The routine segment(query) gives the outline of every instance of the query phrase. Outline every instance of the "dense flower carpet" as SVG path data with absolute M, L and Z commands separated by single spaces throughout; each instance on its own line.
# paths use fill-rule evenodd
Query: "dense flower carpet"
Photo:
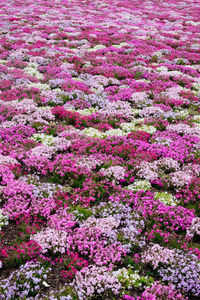
M 1 0 L 0 5 L 0 299 L 14 300 L 37 299 L 83 300 L 87 299 L 106 300 L 122 299 L 133 300 L 179 300 L 200 298 L 200 66 L 200 2 L 193 0 L 141 0 Z

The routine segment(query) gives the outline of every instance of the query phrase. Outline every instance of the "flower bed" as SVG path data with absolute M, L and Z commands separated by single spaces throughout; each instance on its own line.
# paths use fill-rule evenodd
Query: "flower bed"
M 200 26 L 198 1 L 192 0 L 179 1 L 101 0 L 2 0 L 0 6 L 1 23 L 0 30 L 0 299 L 41 299 L 45 300 L 124 299 L 147 300 L 199 299 L 200 295 L 200 62 L 199 30 Z

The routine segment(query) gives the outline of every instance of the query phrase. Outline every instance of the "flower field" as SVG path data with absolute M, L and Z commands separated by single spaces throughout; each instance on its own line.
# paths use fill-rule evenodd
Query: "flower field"
M 200 16 L 200 4 L 198 0 L 50 0 L 1 0 L 0 5 L 0 299 L 15 300 L 26 299 L 59 300 L 173 300 L 200 299 Z

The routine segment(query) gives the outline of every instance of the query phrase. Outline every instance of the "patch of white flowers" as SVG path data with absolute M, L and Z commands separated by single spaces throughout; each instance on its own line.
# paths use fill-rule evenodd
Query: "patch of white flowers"
M 189 115 L 189 112 L 186 110 L 182 110 L 184 109 L 178 110 L 178 109 L 173 112 L 177 113 L 176 118 L 177 119 L 185 120 Z
M 55 138 L 53 136 L 44 134 L 45 133 L 41 133 L 39 134 L 33 134 L 32 139 L 38 142 L 40 142 L 44 145 L 48 146 L 52 146 L 54 143 Z
M 135 122 L 131 121 L 133 122 L 128 123 L 124 123 L 120 124 L 120 128 L 121 127 L 123 131 L 128 132 L 135 131 L 136 130 L 136 126 Z
M 167 73 L 168 69 L 168 68 L 164 66 L 161 66 L 155 69 L 159 72 L 163 72 L 166 71 Z
M 159 192 L 154 195 L 154 199 L 155 199 L 159 200 L 167 205 L 172 206 L 178 205 L 177 204 L 177 200 L 172 194 L 165 192 Z
M 116 48 L 120 48 L 125 46 L 129 46 L 129 44 L 124 42 L 123 43 L 117 44 L 113 44 L 112 47 Z
M 0 230 L 1 230 L 3 226 L 8 225 L 8 221 L 9 219 L 7 215 L 0 209 Z
M 124 136 L 128 134 L 126 133 L 122 130 L 118 128 L 116 129 L 111 129 L 105 132 L 104 135 L 105 137 L 112 136 Z
M 120 129 L 119 128 L 115 129 L 111 129 L 106 131 L 107 132 L 102 132 L 97 129 L 90 127 L 89 128 L 85 128 L 83 131 L 84 134 L 91 137 L 105 138 L 111 136 L 124 136 L 128 134 L 129 133 L 127 133 Z
M 199 82 L 195 82 L 194 84 L 193 82 L 193 87 L 196 89 L 192 92 L 197 96 L 198 96 L 200 92 L 200 83 Z M 195 92 L 195 90 L 196 90 L 196 91 Z
M 36 83 L 34 82 L 26 85 L 30 88 L 32 87 L 37 88 L 41 90 L 50 90 L 50 86 L 47 84 L 43 84 L 39 82 L 40 83 Z
M 142 190 L 146 191 L 151 189 L 151 185 L 149 181 L 150 180 L 134 180 L 136 181 L 132 184 L 127 186 L 127 189 L 134 191 L 138 191 Z
M 37 78 L 37 79 L 41 80 L 43 79 L 43 75 L 37 70 L 38 65 L 35 63 L 30 63 L 24 70 L 27 75 L 30 75 Z
M 145 120 L 142 118 L 138 119 L 140 120 L 135 120 L 129 123 L 124 123 L 120 124 L 120 126 L 124 132 L 132 132 L 137 130 L 144 131 L 151 134 L 155 133 L 157 131 L 155 127 L 150 125 L 139 125 L 137 124 L 141 122 Z
M 133 270 L 132 268 L 126 269 L 127 268 L 123 268 L 111 273 L 117 278 L 124 288 L 129 289 L 136 287 L 137 288 L 143 285 L 151 285 L 152 282 L 153 284 L 153 280 L 151 277 L 147 278 L 149 277 L 140 276 L 138 270 Z
M 132 112 L 134 116 L 139 116 L 139 114 L 141 111 L 141 109 L 138 109 L 134 108 L 136 109 L 131 109 Z
M 0 64 L 5 65 L 7 62 L 7 60 L 4 60 L 0 59 Z
M 93 137 L 104 138 L 104 133 L 100 131 L 97 129 L 90 127 L 89 128 L 85 128 L 83 131 L 84 134 L 90 137 Z
M 193 121 L 196 123 L 200 123 L 200 115 L 197 115 L 193 116 Z
M 96 109 L 92 107 L 93 108 L 90 108 L 82 110 L 77 110 L 75 111 L 81 114 L 82 115 L 86 115 L 84 116 L 90 115 L 98 111 L 96 110 L 98 109 Z M 73 112 L 73 109 L 72 110 Z
M 156 132 L 157 131 L 155 127 L 150 125 L 141 125 L 143 126 L 139 126 L 137 129 L 137 130 L 144 131 L 144 132 L 152 134 Z
M 101 44 L 95 46 L 95 47 L 87 49 L 88 52 L 92 52 L 95 51 L 106 48 L 106 46 L 104 45 L 99 45 Z

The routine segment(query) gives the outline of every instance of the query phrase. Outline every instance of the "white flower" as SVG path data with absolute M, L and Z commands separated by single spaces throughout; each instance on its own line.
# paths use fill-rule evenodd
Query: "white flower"
M 46 287 L 50 287 L 50 285 L 45 281 L 43 281 L 42 284 Z

